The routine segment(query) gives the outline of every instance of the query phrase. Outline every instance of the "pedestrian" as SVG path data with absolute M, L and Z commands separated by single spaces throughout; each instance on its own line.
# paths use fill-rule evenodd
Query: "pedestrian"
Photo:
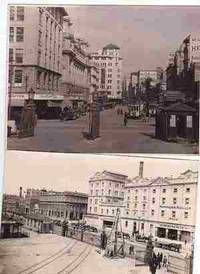
M 157 255 L 157 264 L 160 270 L 161 266 L 161 254 L 159 252 Z
M 125 111 L 124 120 L 124 126 L 128 125 L 127 124 L 127 120 L 128 121 L 126 112 Z
M 164 255 L 163 260 L 163 267 L 167 267 L 167 259 L 166 255 Z
M 149 263 L 150 272 L 153 274 L 156 274 L 157 264 L 157 258 L 154 252 L 153 254 L 150 258 Z
M 16 136 L 18 136 L 20 131 L 21 121 L 21 115 L 17 110 L 14 114 L 14 117 L 16 129 Z
M 135 246 L 131 245 L 129 247 L 129 255 L 135 254 L 134 253 L 134 247 Z

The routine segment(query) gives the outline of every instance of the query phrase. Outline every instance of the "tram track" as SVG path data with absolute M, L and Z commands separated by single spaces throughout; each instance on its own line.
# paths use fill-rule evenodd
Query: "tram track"
M 64 255 L 71 251 L 72 248 L 76 245 L 77 245 L 77 242 L 73 242 L 70 246 L 66 246 L 55 253 L 44 259 L 39 262 L 32 265 L 16 273 L 17 274 L 22 274 L 22 273 L 26 274 L 30 274 L 35 272 L 39 270 L 48 265 L 54 261 L 58 259 Z
M 92 247 L 90 246 L 86 246 L 86 248 L 84 248 L 78 256 L 63 268 L 55 274 L 69 274 L 71 273 L 80 266 L 81 263 L 86 260 L 87 256 L 88 257 L 92 250 Z

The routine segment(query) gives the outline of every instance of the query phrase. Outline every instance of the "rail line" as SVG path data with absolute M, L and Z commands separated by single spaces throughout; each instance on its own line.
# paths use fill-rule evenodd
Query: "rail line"
M 61 249 L 55 253 L 44 259 L 39 262 L 34 264 L 29 267 L 26 268 L 21 271 L 15 274 L 21 274 L 26 272 L 30 270 L 31 271 L 26 274 L 29 274 L 34 273 L 36 271 L 44 267 L 54 261 L 68 252 L 78 243 L 76 242 L 73 243 L 69 246 L 65 247 Z M 40 264 L 44 263 L 46 263 L 41 266 L 39 266 Z M 33 269 L 34 268 L 36 267 L 36 269 Z M 32 268 L 33 270 L 31 270 Z M 38 266 L 40 267 L 37 267 Z
M 86 260 L 86 259 L 89 255 L 91 252 L 92 248 L 91 246 L 87 246 L 78 256 L 78 259 L 77 257 L 73 260 L 67 265 L 62 269 L 55 274 L 59 274 L 64 273 L 70 274 L 71 273 L 80 266 L 81 263 Z M 70 269 L 70 268 L 79 258 L 80 260 L 80 258 L 82 259 L 79 262 L 72 267 L 74 268 Z M 84 256 L 81 258 L 82 255 Z M 70 270 L 68 270 L 69 268 Z

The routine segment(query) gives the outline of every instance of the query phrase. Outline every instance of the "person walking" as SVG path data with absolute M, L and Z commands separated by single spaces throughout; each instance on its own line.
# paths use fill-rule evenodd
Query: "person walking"
M 163 260 L 163 267 L 167 267 L 167 259 L 166 255 L 164 255 Z
M 124 118 L 124 126 L 126 126 L 128 121 L 127 117 L 127 113 L 125 111 Z
M 157 255 L 157 264 L 160 270 L 161 266 L 161 262 L 162 258 L 161 260 L 161 254 L 159 252 Z
M 151 274 L 156 274 L 157 264 L 157 257 L 154 252 L 153 254 L 150 258 L 149 263 L 149 267 Z

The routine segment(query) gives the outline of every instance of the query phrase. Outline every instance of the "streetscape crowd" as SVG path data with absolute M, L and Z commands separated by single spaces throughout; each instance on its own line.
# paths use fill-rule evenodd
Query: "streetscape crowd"
M 153 252 L 151 257 L 150 258 L 149 263 L 149 267 L 150 271 L 152 274 L 156 274 L 156 270 L 161 268 L 162 267 L 167 267 L 167 259 L 166 255 L 163 256 L 162 252 L 157 254 L 157 255 Z

